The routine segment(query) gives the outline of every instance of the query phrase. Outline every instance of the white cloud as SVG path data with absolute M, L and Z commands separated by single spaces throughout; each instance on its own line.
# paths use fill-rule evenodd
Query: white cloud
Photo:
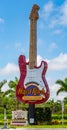
M 60 93 L 58 94 L 60 95 L 57 95 L 56 99 L 59 100 L 63 101 L 64 98 L 67 97 L 67 93 L 66 92 L 62 92 Z
M 49 61 L 48 65 L 48 69 L 51 70 L 67 70 L 67 54 L 60 54 L 59 56 Z
M 45 60 L 48 64 L 48 69 L 51 70 L 55 71 L 56 70 L 65 70 L 66 69 L 67 71 L 67 53 L 65 54 L 61 54 L 57 57 L 55 58 L 50 60 L 46 59 L 45 59 L 39 55 L 37 57 L 37 65 L 40 65 L 42 60 Z M 4 68 L 0 68 L 0 76 L 1 76 L 5 75 L 6 78 L 6 75 L 15 74 L 19 73 L 19 67 L 13 63 L 8 63 Z
M 54 5 L 55 4 L 51 1 L 47 2 L 47 3 L 44 7 L 40 15 L 44 21 L 45 19 L 46 21 L 47 22 L 49 27 L 51 28 L 58 27 L 58 25 L 63 26 L 67 26 L 67 0 L 65 0 L 65 2 L 64 0 L 62 4 L 58 6 Z M 49 24 L 48 22 L 49 19 Z
M 62 70 L 67 70 L 67 53 L 65 54 L 61 53 L 60 55 L 59 53 L 59 56 L 55 58 L 50 60 L 46 59 L 45 60 L 47 63 L 48 61 L 48 70 L 53 70 L 54 71 L 59 70 L 57 71 Z M 39 57 L 38 55 L 37 60 L 38 66 L 41 62 L 42 59 L 43 61 L 43 59 L 40 55 Z
M 41 62 L 43 59 L 39 54 L 37 57 L 37 64 L 38 66 L 42 63 Z
M 61 25 L 63 25 L 67 26 L 67 0 L 66 0 L 60 8 L 60 16 L 59 20 Z
M 0 18 L 0 23 L 4 23 L 4 19 L 2 18 Z
M 54 15 L 51 21 L 50 27 L 53 27 L 58 25 L 67 26 L 67 0 L 65 0 L 63 4 L 61 6 L 57 7 L 56 7 L 55 11 L 56 15 Z
M 56 100 L 57 98 L 57 97 L 56 93 L 59 88 L 58 85 L 55 84 L 51 85 L 53 84 L 49 84 L 50 88 L 49 86 L 50 90 L 50 99 L 52 99 Z
M 45 5 L 40 15 L 42 18 L 46 20 L 50 15 L 53 10 L 53 3 L 54 2 L 50 1 L 46 4 Z
M 18 67 L 13 63 L 8 63 L 5 67 L 1 69 L 0 67 L 0 75 L 5 75 L 6 78 L 6 75 L 17 73 L 18 73 Z
M 61 100 L 61 102 L 64 98 L 65 96 L 66 98 L 67 94 L 66 92 L 62 92 L 57 95 L 56 94 L 58 90 L 60 87 L 60 85 L 56 84 L 52 84 L 54 85 L 49 85 L 50 87 L 50 99 L 54 99 L 56 101 L 57 100 Z

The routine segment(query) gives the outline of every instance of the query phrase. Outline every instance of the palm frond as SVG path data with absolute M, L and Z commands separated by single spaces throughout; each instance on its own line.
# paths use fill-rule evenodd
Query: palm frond
M 63 87 L 62 87 L 60 88 L 59 88 L 56 94 L 58 95 L 59 93 L 65 91 Z
M 16 87 L 16 83 L 14 81 L 10 81 L 8 84 L 9 87 L 11 88 L 15 88 Z
M 8 95 L 9 95 L 15 91 L 8 89 L 10 90 L 8 90 L 3 93 L 3 97 L 7 96 Z
M 64 81 L 67 86 L 67 78 L 65 78 Z
M 56 84 L 59 84 L 61 86 L 57 92 L 56 94 L 58 95 L 59 93 L 65 91 L 63 92 L 67 92 L 67 78 L 63 79 L 65 80 L 60 80 L 60 79 L 56 81 Z
M 4 81 L 0 82 L 0 89 L 1 89 L 3 85 L 8 81 L 6 80 L 2 80 Z
M 58 80 L 57 79 L 56 84 L 62 85 L 60 86 L 65 86 L 65 85 L 64 81 L 60 80 Z
M 18 78 L 16 76 L 15 79 L 16 85 L 18 82 Z

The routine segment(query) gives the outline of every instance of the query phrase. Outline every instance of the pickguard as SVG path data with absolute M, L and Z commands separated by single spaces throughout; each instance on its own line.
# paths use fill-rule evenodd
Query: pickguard
M 24 83 L 25 88 L 26 88 L 26 84 L 30 82 L 33 82 L 34 80 L 34 82 L 39 84 L 38 88 L 39 86 L 39 89 L 45 88 L 44 85 L 44 83 L 42 79 L 42 72 L 44 68 L 44 62 L 40 68 L 29 69 L 29 65 L 27 65 L 27 71 Z

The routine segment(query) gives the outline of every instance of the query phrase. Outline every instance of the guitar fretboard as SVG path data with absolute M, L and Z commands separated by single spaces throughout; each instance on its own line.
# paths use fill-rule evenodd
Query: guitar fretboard
M 33 6 L 29 19 L 30 17 L 30 42 L 29 55 L 29 68 L 31 69 L 35 68 L 34 67 L 37 63 L 37 20 L 39 17 L 38 13 L 39 7 L 40 6 L 35 5 Z

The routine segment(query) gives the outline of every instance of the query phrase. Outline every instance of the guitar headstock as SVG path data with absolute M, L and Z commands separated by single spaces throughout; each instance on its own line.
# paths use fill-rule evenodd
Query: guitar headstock
M 38 11 L 40 8 L 38 5 L 34 4 L 31 11 L 29 18 L 31 20 L 37 20 L 39 18 Z

